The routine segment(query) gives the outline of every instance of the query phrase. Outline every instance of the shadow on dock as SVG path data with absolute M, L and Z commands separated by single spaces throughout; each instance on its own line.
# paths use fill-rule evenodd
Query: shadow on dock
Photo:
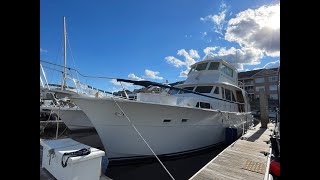
M 260 138 L 260 136 L 268 129 L 264 128 L 259 128 L 259 130 L 252 134 L 249 138 L 245 139 L 246 140 L 251 142 L 255 142 L 256 140 Z

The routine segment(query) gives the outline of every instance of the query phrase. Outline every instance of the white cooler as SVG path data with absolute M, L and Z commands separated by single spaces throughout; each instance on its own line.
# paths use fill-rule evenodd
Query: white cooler
M 43 147 L 42 167 L 48 170 L 56 179 L 61 180 L 99 180 L 101 173 L 101 160 L 103 155 L 104 157 L 105 152 L 95 148 L 80 143 L 71 139 L 70 137 L 66 139 L 50 140 L 40 140 L 40 143 Z M 84 148 L 90 148 L 91 152 L 90 154 L 82 156 L 70 157 L 67 162 L 67 166 L 63 168 L 61 163 L 62 155 L 65 153 L 77 151 Z M 66 162 L 68 155 L 66 155 L 63 160 L 64 164 Z M 54 151 L 54 155 L 49 152 L 49 150 Z M 50 159 L 50 164 L 48 163 Z

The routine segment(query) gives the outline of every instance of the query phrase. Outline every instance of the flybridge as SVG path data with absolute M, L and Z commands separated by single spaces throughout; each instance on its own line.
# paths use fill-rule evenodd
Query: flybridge
M 196 63 L 191 66 L 191 70 L 189 72 L 188 77 L 184 83 L 185 84 L 209 84 L 213 83 L 222 82 L 228 83 L 237 86 L 238 81 L 237 72 L 236 68 L 235 68 L 223 60 L 205 60 Z

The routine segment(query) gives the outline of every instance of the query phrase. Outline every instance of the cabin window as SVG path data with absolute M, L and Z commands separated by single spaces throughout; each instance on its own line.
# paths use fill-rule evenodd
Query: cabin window
M 196 92 L 203 93 L 210 93 L 213 87 L 214 86 L 197 86 L 195 90 Z
M 218 70 L 219 66 L 220 63 L 218 62 L 211 62 L 209 66 L 208 70 Z
M 194 87 L 185 87 L 181 89 L 184 89 L 188 90 L 193 91 Z M 179 94 L 190 93 L 185 91 L 180 90 L 179 93 Z
M 214 94 L 219 94 L 219 87 L 216 87 L 214 91 Z
M 237 90 L 236 93 L 237 98 L 239 103 L 244 103 L 244 98 L 241 91 L 239 90 Z
M 210 109 L 211 107 L 210 103 L 202 102 L 197 102 L 196 107 L 201 108 Z
M 188 119 L 182 119 L 181 122 L 187 122 Z
M 178 93 L 179 91 L 175 89 L 170 89 L 168 92 L 168 94 L 173 95 Z
M 231 96 L 232 94 L 231 99 L 232 101 L 236 102 L 235 96 L 234 95 L 232 91 L 231 92 Z
M 196 66 L 195 66 L 193 67 L 192 67 L 188 74 L 190 74 L 192 72 L 197 71 L 195 70 Z
M 242 92 L 240 90 L 236 90 L 236 94 L 238 102 L 240 103 L 244 103 L 244 98 Z M 245 111 L 244 104 L 238 104 L 238 111 L 240 112 L 244 112 Z
M 191 91 L 195 88 L 193 87 L 184 87 L 183 89 L 189 90 Z
M 226 99 L 227 100 L 231 101 L 231 91 L 229 89 L 225 89 L 225 93 Z
M 222 98 L 225 99 L 225 92 L 223 87 L 221 87 L 222 93 Z
M 208 64 L 209 63 L 201 63 L 203 64 L 198 64 L 196 68 L 197 71 L 200 71 L 205 70 Z
M 233 70 L 222 63 L 221 62 L 220 71 L 221 71 L 225 73 L 227 75 L 231 77 L 233 77 Z

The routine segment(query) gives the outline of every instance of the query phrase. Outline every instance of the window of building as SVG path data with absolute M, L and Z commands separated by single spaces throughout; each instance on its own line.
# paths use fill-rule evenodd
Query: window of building
M 271 99 L 276 99 L 274 100 L 278 99 L 278 94 L 270 94 L 269 97 Z
M 248 94 L 248 96 L 251 101 L 254 100 L 254 94 Z
M 278 80 L 278 76 L 270 76 L 272 77 L 268 77 L 268 81 L 271 82 L 277 82 Z
M 256 91 L 258 91 L 259 93 L 260 89 L 261 89 L 265 90 L 265 86 L 256 86 Z
M 231 102 L 231 91 L 229 89 L 225 89 L 225 92 L 226 100 L 230 100 Z
M 260 77 L 262 78 L 255 78 L 255 83 L 264 83 L 265 82 L 264 77 Z
M 246 85 L 253 85 L 253 80 L 245 80 L 244 83 Z
M 245 86 L 245 90 L 247 91 L 254 90 L 253 86 Z
M 212 108 L 211 107 L 210 103 L 202 102 L 197 102 L 196 107 L 208 109 Z
M 277 90 L 277 85 L 270 85 L 269 88 L 270 91 Z
M 214 86 L 197 86 L 195 90 L 196 92 L 203 93 L 210 93 L 213 87 Z
M 208 62 L 206 63 L 198 64 L 196 68 L 194 68 L 198 71 L 205 70 L 208 64 Z
M 226 66 L 222 63 L 221 62 L 220 71 L 221 71 L 225 73 L 227 75 L 231 77 L 233 77 L 233 70 L 230 68 Z
M 258 95 L 256 95 L 256 99 L 259 99 L 260 96 Z
M 218 62 L 211 62 L 209 66 L 208 70 L 218 70 L 219 66 L 220 63 Z

